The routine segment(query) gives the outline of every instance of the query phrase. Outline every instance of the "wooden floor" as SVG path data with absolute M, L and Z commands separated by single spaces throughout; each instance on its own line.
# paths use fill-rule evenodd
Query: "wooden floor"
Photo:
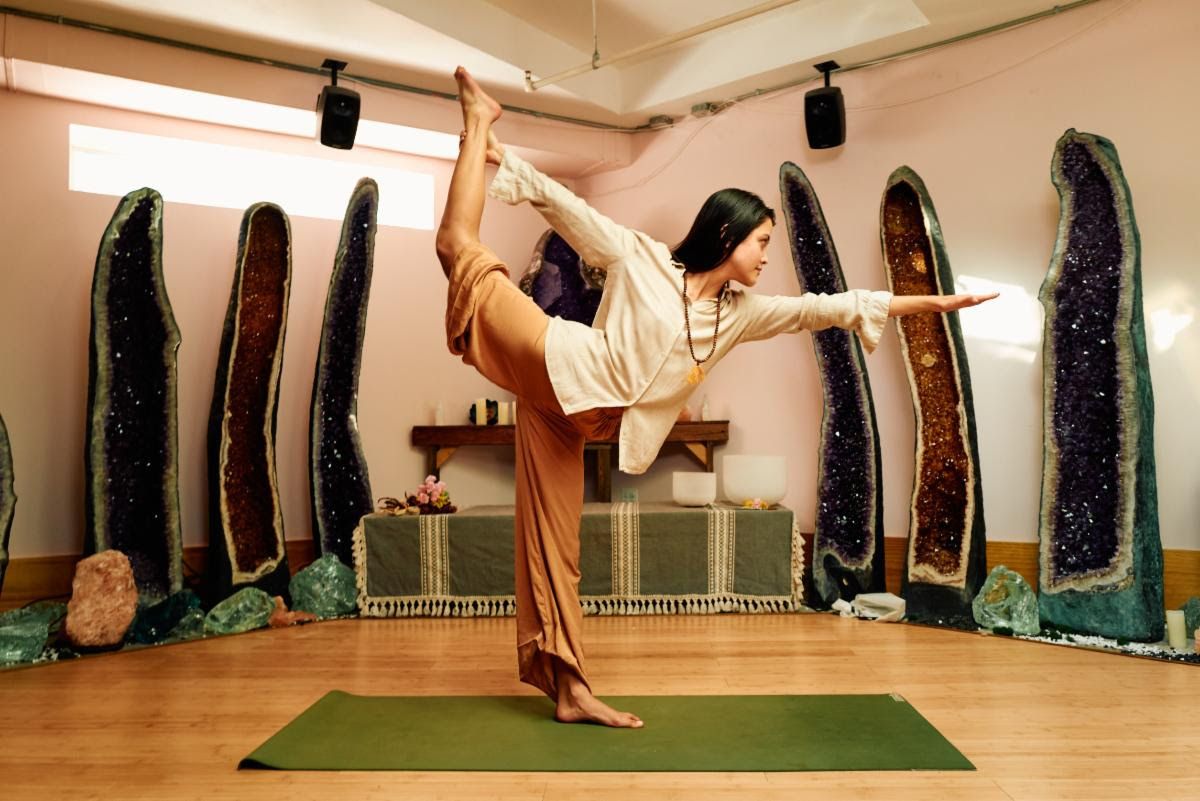
M 588 618 L 584 625 L 593 680 L 600 695 L 693 694 L 900 693 L 976 765 L 976 772 L 555 774 L 551 773 L 343 773 L 236 771 L 237 761 L 331 688 L 366 694 L 513 694 L 530 692 L 514 680 L 513 620 L 348 620 L 103 656 L 0 673 L 0 796 L 4 799 L 318 799 L 510 799 L 514 801 L 724 799 L 824 800 L 989 799 L 1200 799 L 1200 669 L 1190 666 L 908 625 L 876 624 L 826 615 Z

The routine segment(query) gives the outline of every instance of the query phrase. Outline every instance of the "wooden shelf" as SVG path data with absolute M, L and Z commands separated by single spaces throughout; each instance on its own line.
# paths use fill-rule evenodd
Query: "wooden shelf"
M 414 426 L 411 431 L 411 445 L 427 449 L 426 474 L 439 476 L 442 468 L 459 447 L 494 446 L 513 447 L 515 442 L 515 425 L 500 426 L 452 425 L 448 426 Z M 667 443 L 681 443 L 692 458 L 709 473 L 715 468 L 713 452 L 715 445 L 727 442 L 729 437 L 729 420 L 677 422 L 666 438 Z M 618 443 L 616 439 L 587 440 L 584 451 L 594 452 L 597 464 L 596 479 L 596 495 L 598 501 L 611 502 L 611 478 L 613 455 Z

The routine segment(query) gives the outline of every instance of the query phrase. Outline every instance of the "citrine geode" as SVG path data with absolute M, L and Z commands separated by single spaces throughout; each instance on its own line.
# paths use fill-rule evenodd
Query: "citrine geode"
M 901 582 L 908 618 L 974 625 L 970 606 L 986 576 L 986 544 L 977 438 L 969 370 L 957 311 L 943 314 L 925 313 L 902 317 L 897 327 L 916 417 L 916 451 L 908 546 Z M 954 293 L 954 281 L 938 218 L 924 181 L 908 167 L 900 167 L 889 176 L 881 205 L 881 241 L 888 283 L 896 295 L 937 295 Z
M 182 587 L 182 541 L 178 490 L 177 357 L 180 335 L 166 291 L 162 266 L 162 198 L 154 189 L 142 188 L 123 197 L 101 239 L 92 284 L 88 400 L 85 449 L 86 483 L 85 492 L 86 550 L 89 554 L 115 548 L 128 556 L 139 592 L 149 598 L 163 598 Z
M 360 518 L 374 509 L 366 460 L 357 424 L 357 396 L 371 280 L 378 209 L 378 189 L 375 181 L 364 178 L 357 184 L 349 202 L 327 294 L 324 319 L 315 373 L 310 413 L 309 469 L 312 505 L 313 535 L 318 554 L 333 554 L 346 565 L 353 565 L 352 536 Z
M 260 202 L 246 210 L 241 224 L 236 268 L 221 341 L 208 430 L 210 519 L 207 585 L 211 600 L 221 600 L 234 588 L 255 586 L 273 595 L 286 593 L 289 576 L 275 461 L 275 430 L 291 277 L 290 223 L 280 207 Z
M 1158 522 L 1153 433 L 1153 396 L 1145 341 L 1139 238 L 1128 187 L 1113 143 L 1101 137 L 1068 129 L 1057 142 L 1050 173 L 1061 200 L 1057 241 L 1039 297 L 1045 308 L 1043 406 L 1044 463 L 1039 528 L 1039 606 L 1042 620 L 1052 626 L 1131 640 L 1157 640 L 1163 636 L 1163 564 Z
M 834 328 L 812 333 L 824 401 L 820 438 L 813 566 L 813 581 L 821 603 L 828 606 L 840 597 L 851 601 L 856 593 L 884 591 L 883 505 L 879 441 L 872 395 L 861 343 L 851 331 Z M 802 291 L 833 294 L 847 291 L 844 275 L 815 191 L 799 166 L 787 161 L 780 166 L 780 191 L 793 262 Z

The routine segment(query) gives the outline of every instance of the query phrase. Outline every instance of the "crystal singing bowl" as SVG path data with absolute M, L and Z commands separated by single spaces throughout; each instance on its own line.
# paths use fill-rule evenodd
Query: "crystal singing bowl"
M 716 473 L 689 471 L 691 472 L 674 472 L 672 486 L 674 503 L 683 506 L 703 506 L 716 500 Z
M 728 455 L 723 458 L 722 480 L 725 497 L 734 505 L 742 505 L 747 501 L 760 500 L 769 505 L 777 504 L 786 494 L 786 460 L 784 456 L 772 455 Z

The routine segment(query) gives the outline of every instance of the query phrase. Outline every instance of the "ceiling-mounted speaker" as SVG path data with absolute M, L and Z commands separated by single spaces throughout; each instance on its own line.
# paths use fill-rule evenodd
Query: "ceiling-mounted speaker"
M 357 92 L 336 85 L 338 71 L 345 68 L 345 62 L 328 59 L 321 66 L 332 70 L 332 84 L 323 88 L 318 98 L 316 110 L 318 116 L 319 140 L 322 145 L 340 149 L 351 149 L 353 146 L 361 109 L 361 98 Z
M 837 63 L 829 60 L 814 67 L 825 74 L 825 86 L 810 91 L 805 94 L 805 125 L 809 147 L 815 149 L 825 149 L 841 146 L 845 141 L 846 132 L 844 99 L 840 87 L 829 86 L 830 73 L 838 68 Z

